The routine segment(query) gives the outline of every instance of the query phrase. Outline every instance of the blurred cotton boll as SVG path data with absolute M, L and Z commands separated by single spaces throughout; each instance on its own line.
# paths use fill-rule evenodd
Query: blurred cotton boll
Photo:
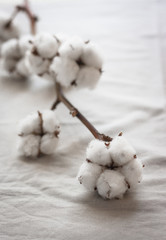
M 46 154 L 48 155 L 54 153 L 58 144 L 58 136 L 60 132 L 60 127 L 55 112 L 54 112 L 50 110 L 46 110 L 41 112 L 37 112 L 28 116 L 20 122 L 19 129 L 19 135 L 18 150 L 20 154 L 29 157 L 35 157 L 40 155 L 41 154 Z

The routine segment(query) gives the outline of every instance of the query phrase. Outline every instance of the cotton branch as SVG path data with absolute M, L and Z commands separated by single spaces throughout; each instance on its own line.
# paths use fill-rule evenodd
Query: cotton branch
M 18 14 L 18 13 L 23 12 L 26 14 L 29 19 L 30 23 L 30 26 L 31 32 L 34 36 L 36 33 L 36 21 L 38 20 L 37 16 L 34 15 L 31 10 L 29 6 L 29 4 L 28 0 L 25 0 L 23 5 L 17 5 L 14 10 L 10 18 L 7 23 L 6 23 L 4 27 L 6 28 L 10 28 L 11 23 L 13 22 L 15 18 Z
M 61 102 L 70 110 L 70 114 L 74 117 L 77 117 L 89 130 L 95 138 L 103 141 L 108 142 L 112 141 L 112 138 L 103 134 L 99 133 L 97 129 L 81 114 L 79 110 L 74 107 L 64 95 L 62 91 L 61 85 L 58 83 L 56 83 L 56 88 L 57 98 L 53 105 L 52 104 L 51 110 L 54 110 L 59 103 Z

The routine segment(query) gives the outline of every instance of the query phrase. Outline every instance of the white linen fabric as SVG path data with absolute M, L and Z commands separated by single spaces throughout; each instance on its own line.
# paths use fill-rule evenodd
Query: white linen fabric
M 47 31 L 54 33 L 63 32 L 69 35 L 78 35 L 86 40 L 92 40 L 100 45 L 105 61 L 102 77 L 96 89 L 92 91 L 88 90 L 73 91 L 66 94 L 70 100 L 101 132 L 114 137 L 121 131 L 128 140 L 134 147 L 145 165 L 142 182 L 137 189 L 128 192 L 122 200 L 104 200 L 95 193 L 88 193 L 79 183 L 76 178 L 78 170 L 85 157 L 87 145 L 94 138 L 81 123 L 70 115 L 63 105 L 58 106 L 57 111 L 61 125 L 61 135 L 60 142 L 55 155 L 42 157 L 36 160 L 23 159 L 18 156 L 16 149 L 17 130 L 16 126 L 18 121 L 32 112 L 50 107 L 55 98 L 54 86 L 49 82 L 34 77 L 28 81 L 14 81 L 1 76 L 0 83 L 0 240 L 7 240 L 39 239 L 76 240 L 90 239 L 95 240 L 114 240 L 121 239 L 125 240 L 156 239 L 164 240 L 166 235 L 166 116 L 165 107 L 166 85 L 166 2 L 162 0 L 94 0 L 90 1 L 86 0 L 70 1 L 63 1 L 34 3 L 33 8 L 37 12 L 41 19 L 38 30 Z M 12 6 L 4 4 L 0 7 L 6 11 L 11 10 Z M 19 17 L 20 24 L 25 30 L 25 18 L 21 21 Z

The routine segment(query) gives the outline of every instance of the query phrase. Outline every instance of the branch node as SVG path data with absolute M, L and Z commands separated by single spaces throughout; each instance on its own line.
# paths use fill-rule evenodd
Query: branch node
M 73 117 L 77 116 L 78 113 L 77 109 L 73 108 L 74 109 L 71 109 L 70 113 L 72 116 Z

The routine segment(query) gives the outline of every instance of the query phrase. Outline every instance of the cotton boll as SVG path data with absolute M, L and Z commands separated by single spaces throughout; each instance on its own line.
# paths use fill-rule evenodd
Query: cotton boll
M 133 160 L 126 164 L 121 168 L 120 167 L 120 172 L 124 175 L 126 180 L 131 188 L 134 188 L 142 179 L 142 164 L 140 160 L 136 158 L 136 159 Z
M 101 56 L 100 55 L 96 46 L 90 43 L 86 44 L 84 44 L 83 55 L 82 53 L 81 59 L 85 65 L 87 65 L 91 67 L 96 67 L 94 68 L 101 69 L 102 67 L 102 65 L 103 61 Z
M 41 153 L 45 154 L 49 154 L 53 153 L 58 143 L 58 139 L 59 129 L 58 122 L 53 111 L 49 110 L 45 110 L 45 111 L 32 114 L 23 119 L 20 123 L 19 128 L 19 134 L 18 134 L 20 138 L 19 147 L 19 151 L 22 151 L 22 155 L 29 156 L 35 156 Z M 37 149 L 35 148 L 38 147 L 38 151 L 34 149 Z M 40 141 L 35 140 L 36 138 Z M 30 141 L 32 140 L 32 144 L 29 141 Z M 33 144 L 34 144 L 34 148 L 33 147 L 32 145 Z M 34 138 L 31 137 L 34 136 Z
M 39 153 L 40 137 L 41 136 L 38 136 L 30 134 L 31 135 L 24 136 L 19 139 L 18 146 L 18 150 L 21 155 L 29 157 L 36 157 Z
M 91 89 L 93 89 L 96 85 L 98 81 L 100 78 L 101 74 L 99 70 L 95 68 L 86 66 L 82 66 L 79 71 L 78 76 L 76 82 L 79 88 L 80 87 L 87 87 Z
M 36 111 L 36 113 L 29 115 L 25 118 L 20 121 L 19 128 L 19 134 L 28 135 L 26 134 L 36 133 L 40 133 L 40 119 L 38 114 Z
M 29 71 L 33 74 L 43 74 L 49 70 L 50 61 L 46 59 L 43 59 L 43 58 L 28 51 L 26 54 L 26 65 Z
M 110 145 L 110 154 L 113 161 L 117 166 L 121 166 L 130 161 L 134 159 L 135 156 L 136 158 L 136 152 L 132 146 L 131 146 L 123 136 L 119 136 L 115 138 L 114 138 Z
M 35 47 L 36 45 L 37 51 L 41 57 L 46 58 L 51 58 L 55 56 L 58 50 L 58 43 L 55 37 L 48 33 L 41 33 L 37 35 L 34 41 L 34 42 Z
M 89 163 L 85 161 L 81 166 L 78 173 L 77 178 L 82 185 L 87 189 L 90 191 L 94 191 L 96 187 L 96 184 L 97 180 L 99 177 L 101 173 L 103 168 L 100 166 L 96 164 L 90 163 Z
M 78 37 L 73 37 L 69 39 L 62 44 L 59 50 L 59 52 L 60 56 L 70 58 L 74 60 L 78 60 L 80 57 L 83 51 L 83 48 L 84 44 L 83 40 Z
M 122 198 L 124 193 L 127 191 L 127 185 L 125 181 L 124 176 L 118 172 L 113 170 L 105 170 L 100 176 L 97 182 L 97 188 L 99 195 L 106 199 L 118 198 Z
M 19 40 L 19 48 L 22 56 L 24 56 L 27 50 L 30 50 L 32 47 L 32 45 L 34 37 L 31 35 L 24 35 L 26 36 L 22 36 Z
M 10 39 L 1 46 L 1 56 L 7 58 L 7 57 L 10 58 L 8 57 L 16 58 L 20 58 L 21 56 L 21 54 L 19 48 L 18 40 L 16 39 Z
M 41 153 L 45 154 L 49 154 L 48 155 L 53 153 L 55 150 L 57 146 L 58 142 L 58 138 L 53 134 L 46 134 L 41 138 L 40 149 Z
M 24 77 L 28 77 L 30 74 L 30 73 L 25 63 L 25 59 L 23 58 L 17 63 L 16 68 L 16 72 L 22 76 Z
M 69 87 L 74 80 L 76 80 L 79 69 L 79 67 L 76 63 L 76 62 L 70 59 L 66 58 L 59 57 L 55 57 L 50 67 L 50 70 L 52 74 L 53 74 L 57 81 L 58 82 L 63 86 L 65 87 Z
M 96 140 L 92 140 L 88 146 L 86 153 L 86 155 L 87 159 L 88 159 L 94 163 L 96 163 L 103 166 L 111 166 L 112 161 L 111 160 L 110 154 L 108 148 L 103 141 L 102 141 L 95 139 Z

